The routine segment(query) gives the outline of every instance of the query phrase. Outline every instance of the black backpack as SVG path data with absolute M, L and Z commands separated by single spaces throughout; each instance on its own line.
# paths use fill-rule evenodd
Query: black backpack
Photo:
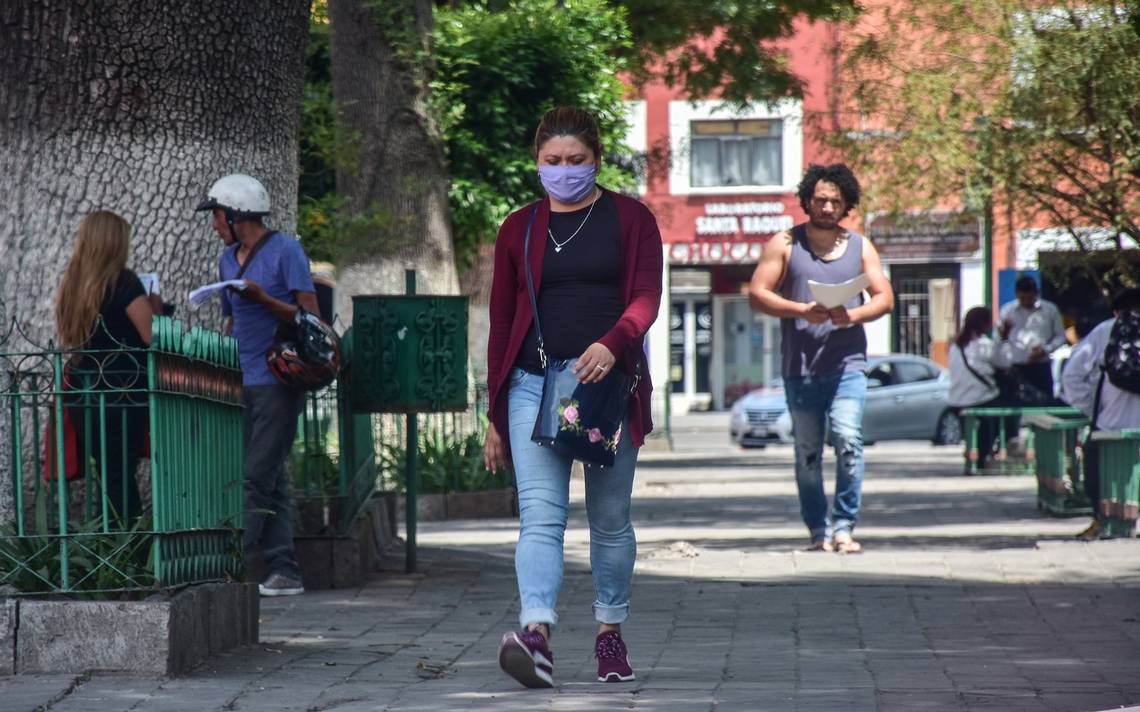
M 1136 394 L 1140 394 L 1140 311 L 1133 309 L 1124 312 L 1117 317 L 1111 329 L 1104 355 L 1104 370 L 1108 380 L 1117 388 Z

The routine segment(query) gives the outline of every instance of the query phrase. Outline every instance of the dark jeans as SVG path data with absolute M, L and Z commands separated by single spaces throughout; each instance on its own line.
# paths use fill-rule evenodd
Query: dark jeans
M 977 417 L 978 424 L 977 439 L 977 446 L 979 454 L 978 467 L 983 468 L 986 461 L 992 456 L 995 443 L 1000 433 L 1000 423 L 1003 419 L 995 416 Z M 1001 395 L 990 400 L 969 406 L 971 408 L 1010 407 L 1009 402 Z M 962 430 L 968 448 L 968 433 L 966 433 L 964 419 L 959 416 L 962 420 Z M 1007 439 L 1013 437 L 1014 433 L 1007 429 L 1006 435 Z
M 126 529 L 131 527 L 134 520 L 142 515 L 142 505 L 136 476 L 148 430 L 148 408 L 144 405 L 114 405 L 112 399 L 121 397 L 108 392 L 102 422 L 96 395 L 90 395 L 90 405 L 78 405 L 68 408 L 68 415 L 76 431 L 77 454 L 82 468 L 93 459 L 97 477 L 105 480 L 109 509 L 109 520 L 117 523 Z M 105 436 L 101 431 L 101 421 Z
M 303 403 L 303 393 L 280 385 L 247 386 L 243 389 L 244 419 L 244 475 L 245 485 L 244 546 L 247 556 L 255 546 L 260 546 L 268 571 L 299 579 L 300 574 L 295 555 L 291 523 L 292 509 L 289 481 L 285 464 L 295 437 L 298 417 Z
M 1082 445 L 1084 472 L 1084 491 L 1090 503 L 1094 517 L 1100 518 L 1099 466 L 1098 443 L 1092 440 L 1089 436 Z

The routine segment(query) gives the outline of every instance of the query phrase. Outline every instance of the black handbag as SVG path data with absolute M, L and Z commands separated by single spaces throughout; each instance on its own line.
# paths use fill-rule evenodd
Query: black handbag
M 1002 398 L 1009 403 L 1025 407 L 1039 407 L 1055 405 L 1056 401 L 1052 395 L 1046 393 L 1025 378 L 1016 365 L 1007 370 L 995 372 Z
M 593 465 L 608 467 L 613 465 L 622 433 L 622 427 L 630 395 L 636 390 L 640 377 L 640 362 L 632 378 L 615 366 L 605 378 L 595 383 L 580 383 L 573 371 L 574 359 L 548 360 L 546 356 L 529 258 L 529 243 L 537 210 L 537 205 L 530 215 L 524 239 L 524 268 L 537 338 L 540 361 L 544 370 L 544 381 L 540 408 L 531 437 L 532 441 L 549 447 L 562 455 Z

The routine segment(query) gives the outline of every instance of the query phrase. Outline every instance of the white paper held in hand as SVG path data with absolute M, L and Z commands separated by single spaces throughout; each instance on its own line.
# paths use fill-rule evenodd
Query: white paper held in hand
M 830 309 L 844 304 L 869 286 L 869 281 L 866 274 L 862 273 L 850 280 L 837 284 L 825 284 L 809 279 L 808 284 L 814 301 L 822 307 Z
M 240 290 L 244 289 L 246 285 L 245 281 L 240 279 L 229 280 L 221 281 L 204 285 L 193 290 L 189 294 L 189 301 L 191 306 L 198 307 L 210 299 L 210 298 L 224 289 L 230 287 Z
M 137 276 L 143 287 L 145 293 L 149 295 L 156 295 L 160 294 L 160 281 L 157 273 L 138 273 Z

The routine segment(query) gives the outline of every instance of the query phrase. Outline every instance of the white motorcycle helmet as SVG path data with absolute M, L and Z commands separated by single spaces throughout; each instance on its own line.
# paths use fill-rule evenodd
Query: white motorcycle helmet
M 227 223 L 233 223 L 262 217 L 270 212 L 270 200 L 267 190 L 256 178 L 242 174 L 231 174 L 218 179 L 210 188 L 205 199 L 197 206 L 196 211 L 223 209 L 226 213 Z

